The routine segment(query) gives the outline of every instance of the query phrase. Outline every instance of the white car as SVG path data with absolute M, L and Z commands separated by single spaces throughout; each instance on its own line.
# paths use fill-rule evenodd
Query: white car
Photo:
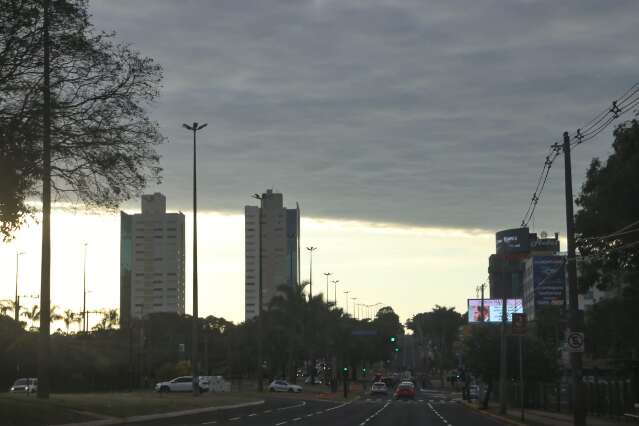
M 269 391 L 274 392 L 302 392 L 302 387 L 298 385 L 291 384 L 284 380 L 275 380 L 270 383 L 268 387 Z
M 386 383 L 379 381 L 381 382 L 376 382 L 372 384 L 370 393 L 373 395 L 376 394 L 380 394 L 387 395 L 388 393 L 388 388 L 386 384 Z
M 156 392 L 189 392 L 193 390 L 192 382 L 193 380 L 192 376 L 182 376 L 173 379 L 169 381 L 161 382 L 157 383 L 154 388 Z M 199 376 L 199 383 L 200 391 L 204 392 L 208 391 L 209 385 L 208 376 Z
M 20 378 L 15 381 L 13 385 L 10 389 L 10 392 L 16 392 L 16 393 L 20 392 L 33 393 L 37 392 L 38 386 L 38 378 Z

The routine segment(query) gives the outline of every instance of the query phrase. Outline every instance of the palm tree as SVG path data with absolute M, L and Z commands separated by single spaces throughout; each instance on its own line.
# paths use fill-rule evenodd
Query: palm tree
M 68 309 L 64 311 L 62 319 L 65 325 L 67 334 L 69 333 L 69 329 L 71 324 L 75 322 L 76 322 L 76 313 L 69 309 Z
M 102 312 L 102 317 L 100 321 L 97 325 L 92 328 L 96 331 L 101 331 L 114 329 L 118 323 L 119 319 L 118 309 L 110 309 Z
M 1 304 L 0 302 L 0 315 L 7 315 L 7 312 L 12 310 L 13 308 L 11 303 L 6 302 L 2 302 Z
M 35 329 L 35 323 L 39 321 L 40 319 L 40 310 L 38 305 L 37 304 L 32 306 L 30 310 L 26 310 L 22 312 L 21 311 L 21 315 L 27 319 L 32 323 L 31 327 Z
M 50 323 L 55 322 L 53 321 L 58 321 L 63 319 L 63 316 L 57 312 L 57 309 L 60 308 L 56 305 L 52 305 L 50 309 Z

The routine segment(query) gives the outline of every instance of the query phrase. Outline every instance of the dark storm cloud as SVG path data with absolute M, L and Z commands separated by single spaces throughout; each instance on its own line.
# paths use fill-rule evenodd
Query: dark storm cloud
M 639 4 L 635 1 L 540 1 L 380 0 L 212 1 L 104 0 L 91 3 L 98 28 L 117 31 L 121 37 L 165 66 L 164 94 L 152 114 L 172 142 L 162 148 L 165 181 L 161 188 L 173 208 L 190 208 L 190 138 L 180 123 L 196 120 L 210 124 L 200 135 L 200 203 L 204 208 L 239 212 L 251 194 L 271 186 L 282 191 L 289 206 L 298 199 L 305 215 L 413 224 L 494 229 L 518 224 L 532 192 L 547 147 L 566 130 L 575 130 L 638 79 L 637 51 Z M 562 169 L 558 160 L 539 208 L 537 226 L 563 230 Z M 578 187 L 590 158 L 609 152 L 609 133 L 575 153 L 575 182 Z

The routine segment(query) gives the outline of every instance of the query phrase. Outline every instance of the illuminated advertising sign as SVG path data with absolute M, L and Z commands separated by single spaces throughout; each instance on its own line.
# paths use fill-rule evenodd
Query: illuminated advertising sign
M 484 310 L 483 314 L 484 322 L 493 323 L 497 323 L 501 322 L 502 314 L 502 299 L 484 299 L 483 302 Z M 481 322 L 482 316 L 482 312 L 481 308 L 482 304 L 482 299 L 468 299 L 468 319 L 469 323 L 477 323 Z M 507 299 L 507 321 L 512 323 L 512 313 L 523 313 L 523 308 L 522 299 Z
M 528 228 L 514 228 L 516 229 L 511 229 L 500 231 L 496 233 L 496 252 L 499 256 L 501 254 L 522 253 L 526 253 L 530 251 L 529 238 L 529 232 Z

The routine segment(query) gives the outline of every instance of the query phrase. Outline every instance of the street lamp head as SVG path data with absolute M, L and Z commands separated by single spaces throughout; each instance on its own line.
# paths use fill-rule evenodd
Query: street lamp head
M 256 193 L 252 195 L 252 199 L 253 198 L 260 200 L 262 199 L 261 195 Z
M 306 249 L 312 252 L 313 251 L 317 249 L 317 247 L 306 247 Z
M 183 127 L 188 130 L 193 131 L 194 129 L 194 128 L 184 123 L 183 122 L 182 127 Z
M 197 126 L 197 130 L 200 130 L 204 128 L 209 124 L 207 123 L 205 123 L 203 124 L 198 127 Z

